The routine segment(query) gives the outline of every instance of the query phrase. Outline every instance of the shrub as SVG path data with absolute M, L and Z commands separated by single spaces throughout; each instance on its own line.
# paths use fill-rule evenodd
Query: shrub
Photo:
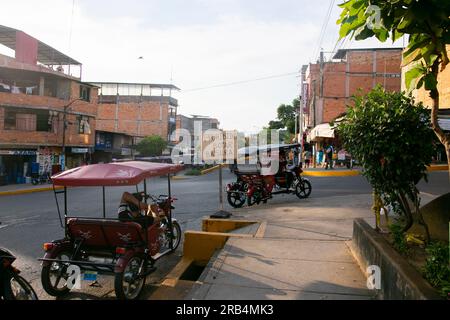
M 404 228 L 398 224 L 392 224 L 388 226 L 390 230 L 393 238 L 393 245 L 396 250 L 400 253 L 404 255 L 407 255 L 409 250 L 408 251 L 408 247 L 406 239 L 405 234 L 402 229 Z
M 385 203 L 392 205 L 397 213 L 405 214 L 406 222 L 403 231 L 409 230 L 413 222 L 412 213 L 414 209 L 418 209 L 420 202 L 419 193 L 415 185 L 422 179 L 427 177 L 427 166 L 431 163 L 434 152 L 433 139 L 434 135 L 430 120 L 430 112 L 421 103 L 416 105 L 412 97 L 396 92 L 386 92 L 380 85 L 364 96 L 354 96 L 354 106 L 349 108 L 345 118 L 338 127 L 338 132 L 342 138 L 346 149 L 359 160 L 363 168 L 363 173 L 373 188 L 375 193 L 381 195 Z M 425 226 L 428 239 L 428 230 L 419 211 L 419 222 Z M 408 199 L 413 203 L 414 208 L 410 206 Z
M 424 276 L 430 283 L 430 284 L 439 289 L 441 289 L 442 294 L 447 297 L 450 292 L 450 277 L 449 254 L 449 250 L 448 245 L 441 242 L 433 242 L 427 246 L 426 251 L 428 255 L 423 271 Z
M 201 175 L 201 170 L 196 168 L 192 168 L 194 169 L 191 169 L 187 171 L 186 171 L 185 175 L 188 176 L 197 176 Z

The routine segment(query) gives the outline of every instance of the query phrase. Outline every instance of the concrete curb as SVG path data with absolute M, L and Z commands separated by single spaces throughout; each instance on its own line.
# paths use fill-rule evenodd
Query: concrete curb
M 254 238 L 261 234 L 258 227 L 255 234 L 241 233 L 231 233 L 235 230 L 251 225 L 261 223 L 257 221 L 240 220 L 205 219 L 202 222 L 202 231 L 192 231 L 188 230 L 184 232 L 183 255 L 182 259 L 169 273 L 158 288 L 152 295 L 152 299 L 178 299 L 186 299 L 192 292 L 202 288 L 202 280 L 209 269 L 207 266 L 215 265 L 217 256 L 222 252 L 229 238 Z M 197 266 L 204 267 L 199 279 L 185 279 L 184 276 L 192 266 Z
M 40 192 L 53 191 L 53 187 L 45 187 L 41 188 L 34 188 L 19 190 L 10 191 L 6 191 L 0 192 L 0 197 L 3 196 L 9 196 L 14 195 L 27 194 Z M 55 187 L 56 190 L 60 190 L 64 188 L 62 187 Z
M 381 273 L 381 287 L 379 293 L 380 299 L 393 300 L 442 300 L 437 291 L 423 278 L 421 274 L 408 263 L 399 253 L 395 251 L 385 239 L 379 234 L 363 219 L 354 219 L 353 238 L 349 246 L 363 273 L 370 266 L 379 266 Z

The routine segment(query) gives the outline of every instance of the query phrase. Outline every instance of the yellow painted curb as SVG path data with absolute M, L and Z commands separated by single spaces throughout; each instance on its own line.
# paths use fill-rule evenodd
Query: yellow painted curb
M 326 171 L 313 171 L 305 170 L 303 174 L 304 176 L 323 177 L 334 177 L 353 176 L 357 176 L 361 174 L 361 170 L 355 170 L 333 171 L 332 170 Z M 430 165 L 427 170 L 430 172 L 437 171 L 448 171 L 448 165 Z
M 331 171 L 310 171 L 306 170 L 303 174 L 304 176 L 323 177 L 334 177 L 353 176 L 357 176 L 361 174 L 362 173 L 358 170 L 335 171 L 329 170 Z
M 0 192 L 0 196 L 7 196 L 14 195 L 27 194 L 41 192 L 49 191 L 53 191 L 53 187 L 45 187 L 43 188 L 33 188 L 20 190 L 8 191 Z M 56 190 L 60 190 L 64 188 L 62 187 L 55 187 Z
M 241 220 L 218 219 L 204 219 L 202 222 L 202 231 L 207 232 L 214 232 L 225 233 L 257 223 L 259 222 L 255 221 Z
M 220 168 L 221 166 L 223 167 L 227 166 L 224 164 L 220 164 L 222 165 L 217 165 L 215 166 L 201 171 L 201 175 L 204 175 L 214 171 Z
M 428 166 L 428 171 L 448 171 L 448 165 L 444 165 L 446 164 L 442 165 L 431 165 L 429 168 Z
M 186 177 L 182 176 L 174 176 L 170 178 L 172 179 L 170 180 L 183 180 L 188 179 Z

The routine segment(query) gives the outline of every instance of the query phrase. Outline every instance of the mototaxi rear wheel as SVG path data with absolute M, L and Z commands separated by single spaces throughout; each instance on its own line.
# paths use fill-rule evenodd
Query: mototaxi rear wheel
M 147 277 L 139 274 L 143 263 L 143 258 L 139 256 L 132 256 L 128 261 L 123 271 L 115 274 L 115 293 L 117 298 L 121 300 L 133 300 L 138 299 L 141 293 Z

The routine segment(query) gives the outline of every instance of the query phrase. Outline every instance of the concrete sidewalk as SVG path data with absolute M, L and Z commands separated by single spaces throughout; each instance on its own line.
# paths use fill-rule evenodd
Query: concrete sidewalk
M 203 300 L 228 299 L 238 300 L 245 299 L 260 299 L 264 300 L 279 299 L 375 299 L 375 292 L 368 290 L 366 286 L 366 278 L 354 259 L 348 247 L 352 236 L 353 218 L 364 218 L 370 223 L 374 222 L 370 212 L 371 203 L 371 194 L 348 197 L 312 198 L 293 202 L 288 204 L 266 205 L 235 211 L 234 218 L 263 221 L 256 237 L 230 238 L 223 249 L 214 256 L 191 291 L 186 298 Z M 243 234 L 249 230 L 243 230 Z
M 0 186 L 0 196 L 6 196 L 11 195 L 24 194 L 37 192 L 52 191 L 54 187 L 50 184 L 41 184 L 34 186 L 36 185 L 28 184 L 18 184 L 16 185 L 12 185 Z M 56 188 L 59 189 L 61 188 Z

